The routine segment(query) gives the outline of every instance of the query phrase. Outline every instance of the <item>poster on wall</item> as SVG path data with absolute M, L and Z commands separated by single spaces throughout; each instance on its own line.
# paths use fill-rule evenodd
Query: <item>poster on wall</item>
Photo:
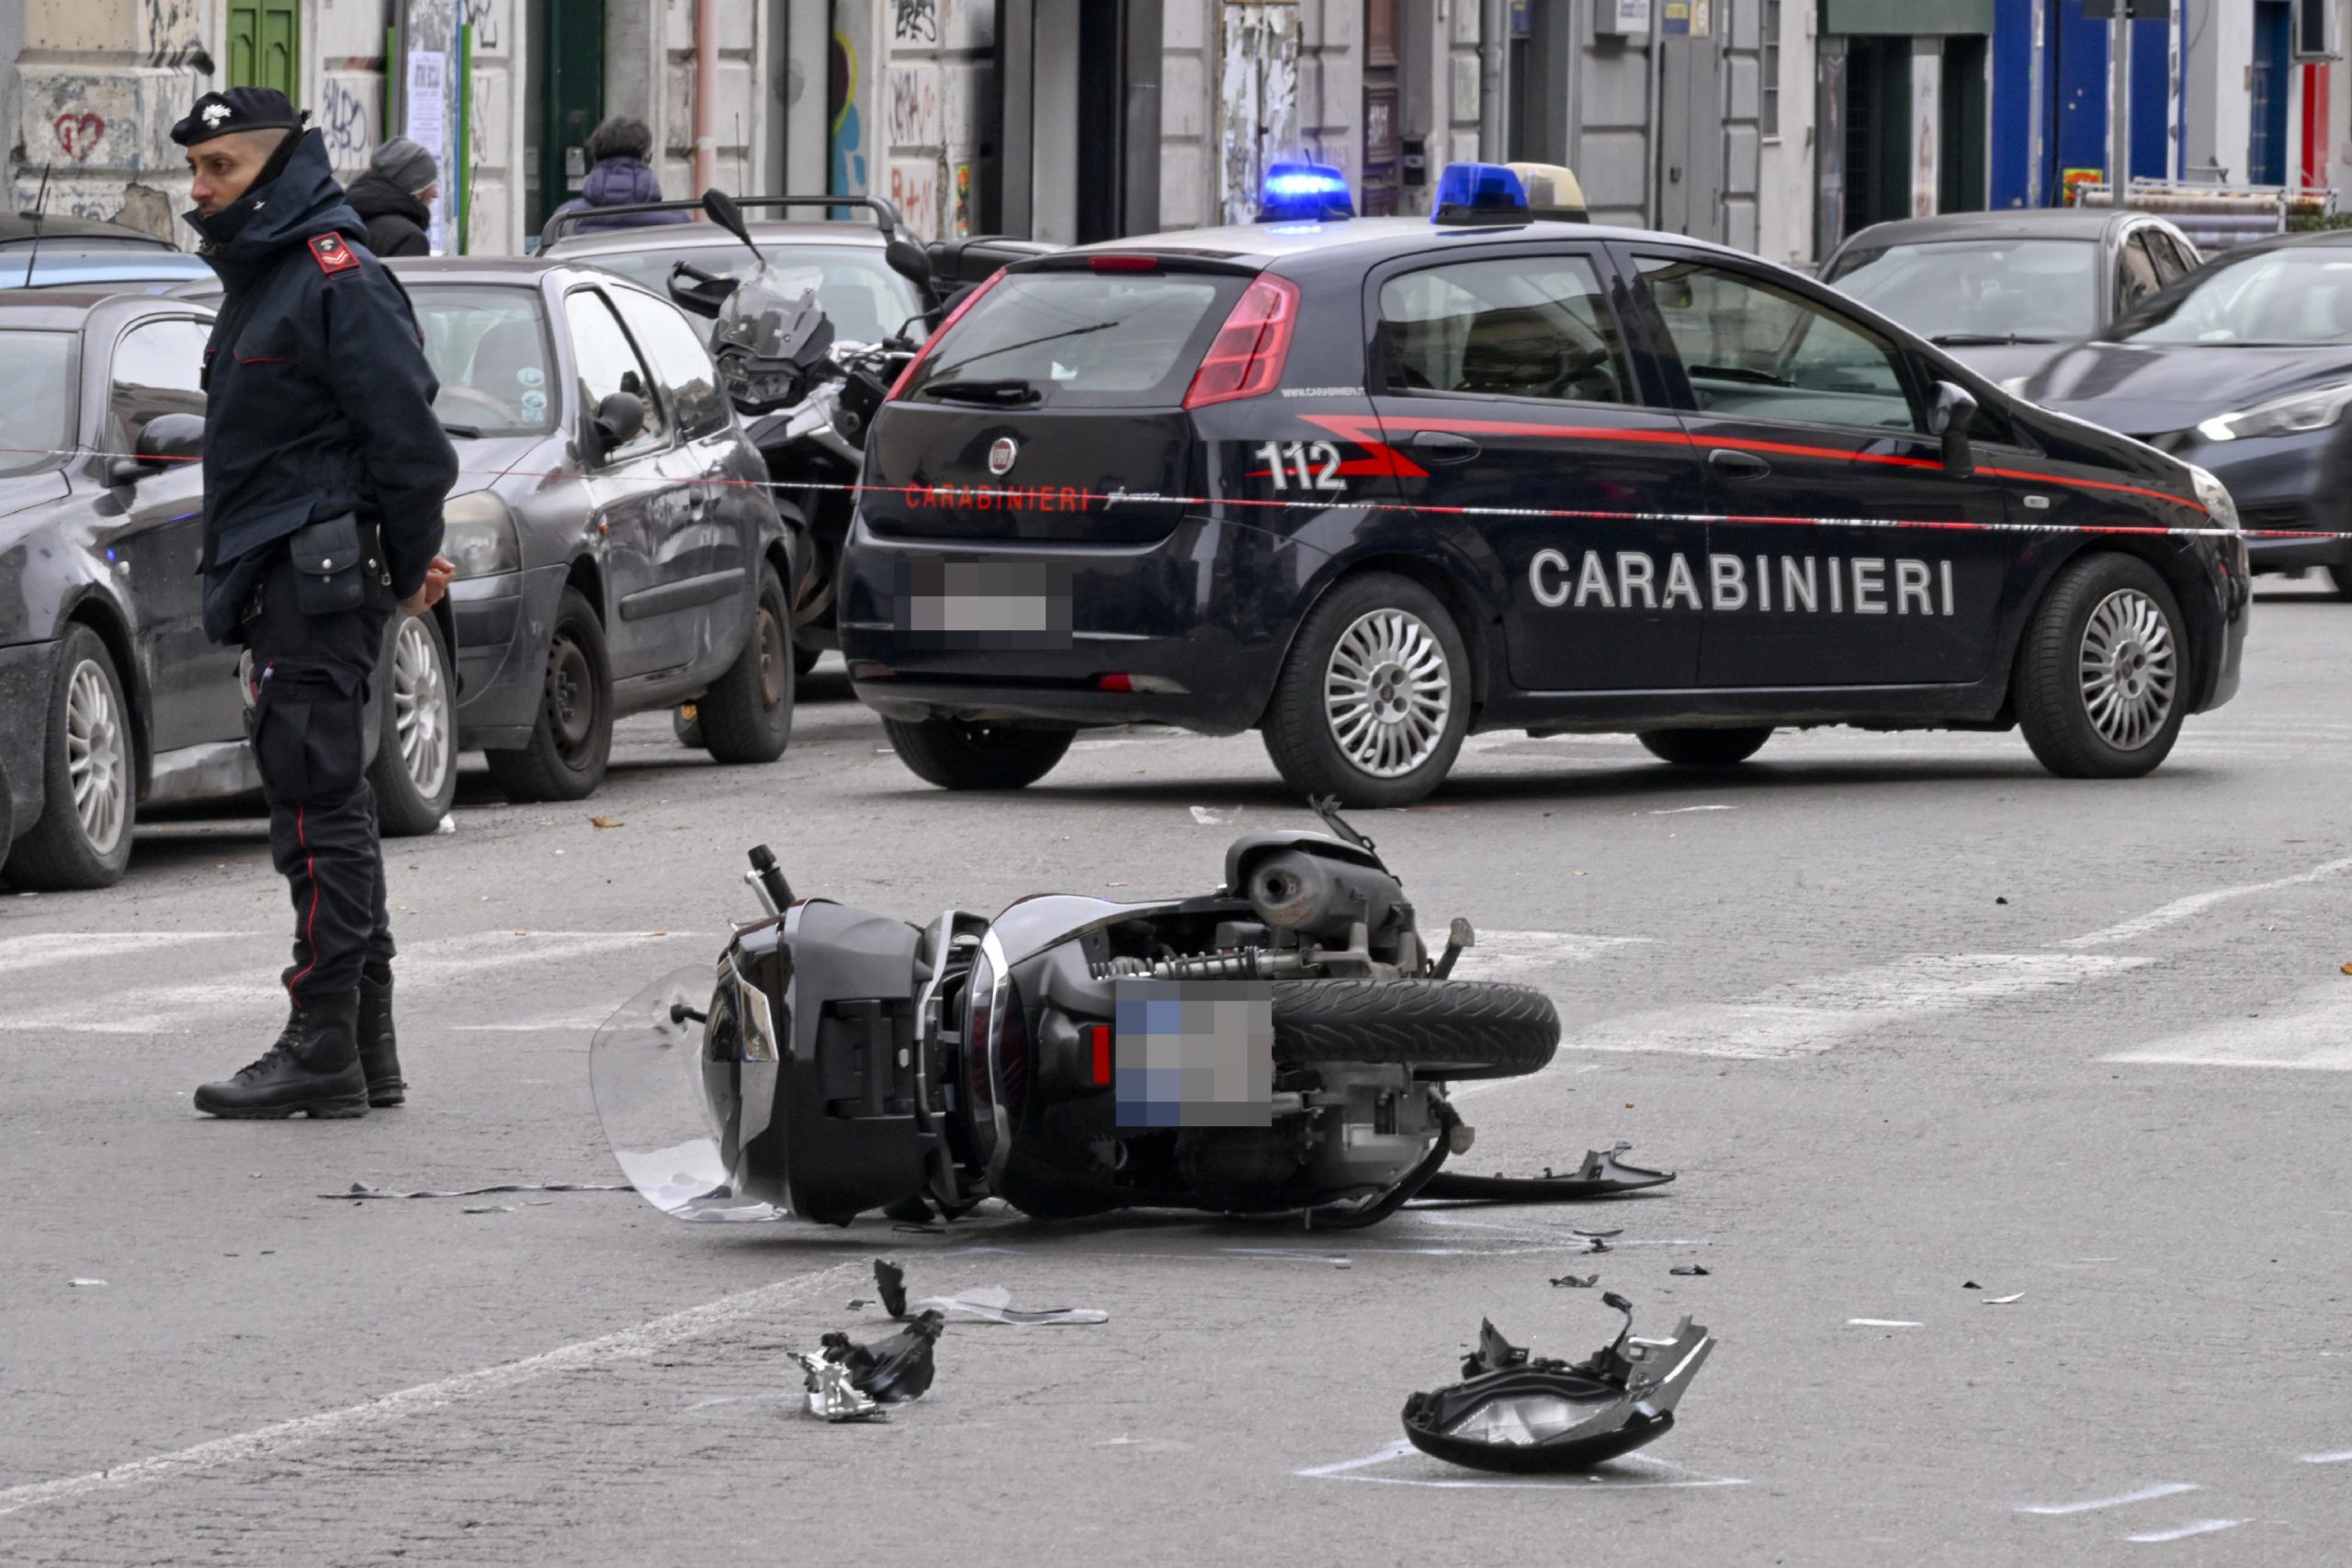
M 1650 29 L 1653 0 L 1604 0 L 1600 30 L 1606 33 L 1632 36 L 1646 36 Z
M 1664 0 L 1661 32 L 1668 36 L 1709 37 L 1712 31 L 1713 0 Z
M 404 90 L 402 94 L 403 135 L 431 152 L 437 167 L 447 168 L 447 139 L 446 133 L 447 86 L 447 55 L 441 51 L 415 51 L 407 55 Z M 447 253 L 445 214 L 453 181 L 441 180 L 442 197 L 434 203 L 427 238 L 435 254 Z

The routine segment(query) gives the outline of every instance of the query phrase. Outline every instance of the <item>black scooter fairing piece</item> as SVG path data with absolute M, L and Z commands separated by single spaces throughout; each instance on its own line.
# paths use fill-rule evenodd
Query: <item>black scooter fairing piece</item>
M 1676 1179 L 1675 1172 L 1653 1170 L 1630 1165 L 1617 1157 L 1632 1145 L 1622 1142 L 1607 1151 L 1589 1151 L 1577 1170 L 1566 1176 L 1526 1178 L 1482 1177 L 1453 1172 L 1440 1172 L 1420 1187 L 1416 1198 L 1427 1201 L 1521 1202 L 1570 1201 L 1609 1197 L 1668 1184 Z
M 933 1309 L 911 1317 L 899 1332 L 870 1345 L 857 1345 L 841 1331 L 821 1336 L 822 1359 L 846 1367 L 851 1386 L 876 1402 L 885 1404 L 910 1401 L 926 1392 L 935 1378 L 933 1348 L 944 1327 L 944 1314 Z

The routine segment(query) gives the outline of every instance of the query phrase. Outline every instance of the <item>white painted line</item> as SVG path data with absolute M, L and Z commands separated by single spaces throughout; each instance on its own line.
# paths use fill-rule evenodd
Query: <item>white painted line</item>
M 1738 809 L 1736 806 L 1725 804 L 1711 804 L 1672 808 L 1661 808 L 1649 811 L 1646 815 L 1673 815 L 1702 812 L 1729 811 Z
M 258 932 L 220 931 L 184 932 L 69 932 L 30 933 L 0 940 L 0 975 L 69 963 L 102 960 L 149 949 L 186 945 L 203 942 L 233 940 L 263 934 Z
M 2248 1521 L 2242 1519 L 2210 1518 L 2196 1521 L 2176 1529 L 2130 1535 L 2122 1539 L 2132 1542 L 2149 1543 L 2172 1541 L 2234 1528 Z
M 0 1491 L 0 1516 L 104 1490 L 118 1490 L 247 1461 L 274 1459 L 319 1439 L 348 1431 L 383 1426 L 441 1408 L 459 1400 L 504 1390 L 553 1372 L 569 1371 L 616 1360 L 641 1359 L 726 1327 L 751 1321 L 771 1328 L 775 1310 L 870 1275 L 871 1262 L 861 1259 L 722 1298 L 607 1336 L 413 1387 L 360 1404 L 294 1418 L 119 1467 Z
M 1418 1454 L 1409 1441 L 1399 1440 L 1369 1456 L 1295 1471 L 1300 1478 L 1328 1479 L 1448 1489 L 1547 1489 L 1551 1490 L 1680 1489 L 1745 1485 L 1748 1482 L 1736 1478 L 1702 1475 L 1684 1467 L 1640 1454 L 1624 1455 L 1607 1462 L 1611 1465 L 1656 1471 L 1688 1479 L 1596 1479 L 1600 1472 L 1581 1472 L 1538 1480 L 1516 1481 L 1368 1475 L 1361 1472 Z
M 1555 979 L 1566 966 L 1601 958 L 1629 947 L 1652 943 L 1651 938 L 1520 930 L 1477 931 L 1475 944 L 1459 954 L 1453 974 L 1458 977 L 1542 986 L 1544 981 Z
M 2031 1515 L 2049 1517 L 2067 1516 L 2126 1506 L 2199 1490 L 2201 1486 L 2196 1483 L 2171 1483 L 2154 1485 L 2133 1492 L 2109 1497 L 2055 1505 L 2020 1506 L 2017 1511 Z
M 1872 1318 L 1850 1318 L 1846 1320 L 1847 1325 L 1894 1328 L 1909 1328 L 1926 1326 L 1922 1322 L 1907 1320 L 1887 1320 Z
M 2078 948 L 2109 945 L 2128 942 L 2190 919 L 2220 904 L 2264 893 L 2312 884 L 2352 871 L 2352 856 L 2323 863 L 2305 872 L 2267 882 L 2215 889 L 2177 899 L 2135 919 L 2058 943 L 2063 947 Z
M 2100 1061 L 2114 1063 L 2352 1072 L 2352 983 L 2340 978 L 2307 990 L 2301 997 L 2257 1018 L 2235 1018 L 2103 1056 Z
M 2300 1462 L 2310 1464 L 2329 1464 L 2352 1461 L 2352 1450 L 2338 1451 L 2310 1454 L 2300 1456 Z
M 1949 1013 L 2049 992 L 2135 969 L 2154 960 L 2124 957 L 2039 953 L 1921 956 L 1865 969 L 1780 984 L 1743 1002 L 1704 1003 L 1620 1016 L 1562 1041 L 1560 1051 L 1657 1052 L 1747 1059 L 1775 1060 L 1818 1055 L 1859 1035 L 1929 1014 Z

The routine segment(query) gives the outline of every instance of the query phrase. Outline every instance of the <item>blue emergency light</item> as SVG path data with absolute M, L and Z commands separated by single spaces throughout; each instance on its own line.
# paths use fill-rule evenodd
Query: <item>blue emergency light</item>
M 1354 211 L 1346 179 L 1336 167 L 1304 162 L 1281 162 L 1270 165 L 1262 183 L 1258 222 L 1309 222 L 1352 218 Z
M 1499 224 L 1529 221 L 1532 216 L 1529 197 L 1517 172 L 1500 164 L 1464 162 L 1445 164 L 1439 180 L 1432 222 L 1439 224 Z

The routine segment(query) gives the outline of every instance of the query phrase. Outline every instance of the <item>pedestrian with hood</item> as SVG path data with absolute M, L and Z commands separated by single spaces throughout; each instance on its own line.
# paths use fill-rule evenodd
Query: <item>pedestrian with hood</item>
M 395 137 L 377 148 L 367 169 L 345 189 L 345 200 L 365 222 L 367 247 L 379 258 L 430 255 L 431 205 L 437 197 L 437 166 L 431 152 L 411 140 Z
M 456 455 L 431 406 L 437 390 L 405 292 L 364 243 L 366 230 L 332 175 L 322 136 L 274 89 L 242 87 L 203 95 L 170 134 L 187 152 L 200 249 L 225 286 L 202 370 L 208 400 L 201 558 L 203 628 L 212 642 L 244 645 L 252 659 L 250 739 L 269 806 L 272 861 L 289 884 L 296 922 L 291 962 L 282 976 L 291 1007 L 284 1031 L 258 1061 L 195 1092 L 198 1110 L 230 1118 L 354 1117 L 404 1098 L 392 1017 L 392 942 L 373 799 L 364 775 L 368 686 L 391 615 L 424 615 L 442 597 L 455 568 L 438 556 L 442 504 L 457 475 Z
M 598 126 L 589 138 L 588 150 L 594 164 L 582 184 L 582 196 L 558 208 L 557 215 L 592 209 L 659 202 L 664 198 L 657 174 L 649 166 L 653 137 L 642 120 L 617 116 Z M 651 213 L 626 213 L 591 218 L 579 223 L 575 232 L 593 232 L 628 227 L 692 221 L 692 214 L 683 211 Z

